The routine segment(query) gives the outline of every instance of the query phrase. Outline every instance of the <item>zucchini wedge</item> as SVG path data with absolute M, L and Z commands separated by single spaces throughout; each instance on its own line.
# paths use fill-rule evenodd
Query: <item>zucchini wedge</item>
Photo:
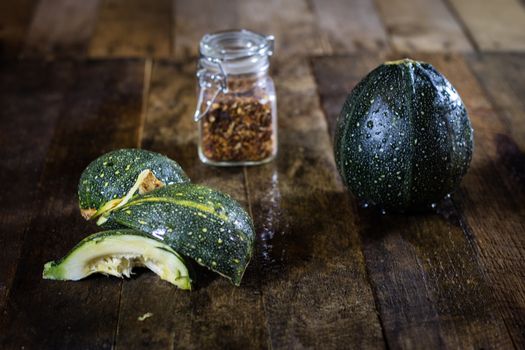
M 145 193 L 168 184 L 189 182 L 189 179 L 178 163 L 160 154 L 140 149 L 120 149 L 102 155 L 87 166 L 81 176 L 78 189 L 79 205 L 82 215 L 86 220 L 102 217 L 100 224 L 104 222 L 108 212 L 113 209 L 123 205 L 136 193 Z
M 191 283 L 187 267 L 180 255 L 169 246 L 150 236 L 138 231 L 126 230 L 112 230 L 100 232 L 89 236 L 76 245 L 66 256 L 59 260 L 46 263 L 43 272 L 43 279 L 62 280 L 79 280 L 95 273 L 100 273 L 122 278 L 131 276 L 133 267 L 137 266 L 146 267 L 158 275 L 162 279 L 182 289 L 191 290 Z
M 227 278 L 234 284 L 238 286 L 253 253 L 255 237 L 252 220 L 240 204 L 228 195 L 204 186 L 188 183 L 186 184 L 175 184 L 160 188 L 147 194 L 134 196 L 124 205 L 112 211 L 109 217 L 111 221 L 132 229 L 143 231 L 156 238 L 160 239 L 182 254 L 193 259 L 198 263 Z

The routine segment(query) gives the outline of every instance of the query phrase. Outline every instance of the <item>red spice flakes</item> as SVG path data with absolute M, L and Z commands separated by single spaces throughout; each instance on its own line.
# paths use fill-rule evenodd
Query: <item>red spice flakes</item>
M 207 158 L 214 161 L 261 161 L 272 156 L 275 147 L 273 138 L 272 107 L 270 102 L 260 103 L 265 100 L 251 96 L 235 96 L 213 103 L 210 109 L 202 119 L 202 151 Z

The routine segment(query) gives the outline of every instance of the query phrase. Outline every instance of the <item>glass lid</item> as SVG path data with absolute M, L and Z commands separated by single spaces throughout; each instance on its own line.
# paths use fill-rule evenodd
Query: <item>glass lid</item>
M 249 58 L 255 56 L 270 56 L 273 52 L 273 36 L 265 36 L 261 34 L 243 29 L 238 30 L 231 30 L 207 34 L 203 37 L 200 43 L 200 52 L 202 56 L 209 58 L 217 59 L 223 61 L 229 61 Z

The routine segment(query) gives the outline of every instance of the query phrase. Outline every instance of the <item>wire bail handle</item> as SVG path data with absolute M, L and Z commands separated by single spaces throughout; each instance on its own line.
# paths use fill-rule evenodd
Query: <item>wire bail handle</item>
M 197 103 L 197 107 L 193 118 L 195 122 L 198 122 L 204 115 L 208 113 L 213 103 L 219 94 L 228 92 L 227 80 L 227 76 L 220 60 L 216 58 L 205 58 L 208 64 L 214 65 L 219 69 L 219 73 L 212 73 L 206 68 L 201 68 L 197 73 L 198 80 L 200 89 Z M 210 100 L 206 101 L 206 107 L 203 113 L 201 111 L 203 106 L 205 94 L 214 87 L 216 90 Z
M 268 43 L 268 47 L 266 52 L 264 54 L 268 56 L 272 56 L 274 52 L 275 44 L 275 37 L 272 35 L 271 35 L 264 36 Z

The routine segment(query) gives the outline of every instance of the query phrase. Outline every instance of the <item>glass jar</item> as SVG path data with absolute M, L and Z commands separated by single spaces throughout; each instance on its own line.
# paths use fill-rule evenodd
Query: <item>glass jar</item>
M 263 35 L 246 30 L 233 30 L 204 35 L 200 43 L 200 56 L 197 75 L 198 81 L 198 99 L 194 120 L 199 124 L 199 141 L 198 150 L 201 161 L 208 164 L 222 166 L 255 165 L 271 161 L 277 153 L 277 120 L 275 86 L 269 74 L 269 57 L 273 52 L 273 37 Z

